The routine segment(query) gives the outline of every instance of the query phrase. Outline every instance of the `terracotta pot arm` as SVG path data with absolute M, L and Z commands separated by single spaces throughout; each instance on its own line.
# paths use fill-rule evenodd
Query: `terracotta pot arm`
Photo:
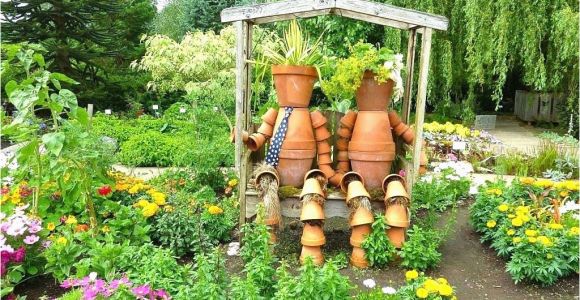
M 412 145 L 414 140 L 415 136 L 414 132 L 408 125 L 401 121 L 400 117 L 393 110 L 388 113 L 389 122 L 395 135 L 401 137 L 406 144 Z
M 248 149 L 252 151 L 256 151 L 260 149 L 262 147 L 269 137 L 263 134 L 259 133 L 252 133 L 254 134 L 250 135 L 246 143 L 245 144 L 248 148 Z

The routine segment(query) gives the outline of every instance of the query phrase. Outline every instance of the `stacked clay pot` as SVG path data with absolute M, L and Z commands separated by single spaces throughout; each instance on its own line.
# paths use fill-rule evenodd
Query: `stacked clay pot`
M 413 144 L 415 138 L 415 134 L 413 130 L 409 126 L 402 122 L 400 118 L 396 112 L 392 111 L 388 113 L 390 123 L 393 131 L 396 135 L 401 137 L 404 142 L 409 145 Z M 421 150 L 420 163 L 419 174 L 426 174 L 426 166 L 428 161 L 424 148 Z M 425 147 L 425 142 L 423 142 L 423 147 Z
M 323 200 L 325 196 L 320 182 L 314 177 L 324 174 L 319 170 L 312 170 L 306 174 L 306 178 L 304 180 L 304 186 L 300 198 L 303 204 L 300 220 L 304 223 L 303 233 L 301 239 L 302 249 L 300 257 L 301 264 L 305 262 L 306 257 L 310 256 L 312 259 L 315 265 L 321 265 L 323 262 L 323 256 L 321 246 L 325 244 L 326 241 L 323 230 L 322 225 L 325 218 L 324 214 L 323 207 L 319 201 L 313 200 L 308 201 L 304 197 L 313 196 Z
M 278 213 L 266 211 L 264 223 L 269 226 L 269 235 L 270 237 L 269 242 L 274 245 L 277 242 L 276 231 L 277 228 L 280 223 L 280 216 Z M 279 177 L 276 171 L 272 168 L 273 169 L 265 169 L 258 172 L 255 177 L 257 183 L 258 183 L 267 176 L 271 178 L 275 183 L 277 189 L 279 185 Z M 257 190 L 260 198 L 266 201 L 265 197 L 274 196 L 277 199 L 270 199 L 270 201 L 277 201 L 279 206 L 279 201 L 277 193 L 274 195 L 266 195 L 266 191 L 261 190 L 261 186 L 257 185 Z
M 356 92 L 356 97 L 357 105 L 359 110 L 348 147 L 348 156 L 353 171 L 359 173 L 365 180 L 365 186 L 369 189 L 375 189 L 380 188 L 384 177 L 390 173 L 391 165 L 395 158 L 395 146 L 390 128 L 389 116 L 386 110 L 389 104 L 393 88 L 393 81 L 390 80 L 384 83 L 379 84 L 374 77 L 374 73 L 367 71 L 364 74 L 361 85 Z
M 406 184 L 404 179 L 400 175 L 393 174 L 386 177 L 383 182 L 383 186 L 385 194 L 385 207 L 386 205 L 385 216 L 386 222 L 389 227 L 386 233 L 392 244 L 397 248 L 401 248 L 404 244 L 406 231 L 410 224 L 408 205 L 409 205 L 409 196 L 405 187 Z
M 370 265 L 365 257 L 365 252 L 362 248 L 362 244 L 366 236 L 371 233 L 371 225 L 374 220 L 373 213 L 363 206 L 358 206 L 350 218 L 349 223 L 351 230 L 350 244 L 353 246 L 353 250 L 350 259 L 351 264 L 359 268 L 366 268 Z M 340 184 L 342 190 L 348 194 L 346 198 L 348 207 L 352 207 L 352 202 L 359 197 L 365 197 L 370 200 L 370 196 L 364 186 L 362 178 L 358 174 L 351 172 L 346 174 L 344 178 L 347 176 L 352 175 L 356 176 L 358 180 L 353 180 L 347 183 L 343 179 Z

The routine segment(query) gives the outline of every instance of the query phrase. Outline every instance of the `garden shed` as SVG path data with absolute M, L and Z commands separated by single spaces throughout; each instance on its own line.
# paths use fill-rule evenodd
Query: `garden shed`
M 420 154 L 423 141 L 422 137 L 431 44 L 433 30 L 448 30 L 448 21 L 446 17 L 374 2 L 361 0 L 292 0 L 227 8 L 221 12 L 221 22 L 234 22 L 237 33 L 236 40 L 236 89 L 235 93 L 236 111 L 235 134 L 236 138 L 235 151 L 236 167 L 239 173 L 239 183 L 240 225 L 255 214 L 255 207 L 258 201 L 256 193 L 248 184 L 255 162 L 251 160 L 250 151 L 243 147 L 242 132 L 251 128 L 251 66 L 249 62 L 252 58 L 252 27 L 256 25 L 299 18 L 305 18 L 326 15 L 334 15 L 409 31 L 408 47 L 406 57 L 406 75 L 402 111 L 402 122 L 408 122 L 410 118 L 413 80 L 413 71 L 415 67 L 416 47 L 418 35 L 421 34 L 421 44 L 418 63 L 419 73 L 417 85 L 416 106 L 414 125 L 416 137 L 412 149 L 412 157 L 407 169 L 409 186 L 411 186 L 418 173 L 420 161 Z M 344 201 L 345 196 L 341 191 L 328 195 L 325 210 L 326 217 L 340 216 L 345 218 L 349 212 Z M 297 196 L 280 199 L 283 216 L 297 218 L 300 214 L 301 204 Z

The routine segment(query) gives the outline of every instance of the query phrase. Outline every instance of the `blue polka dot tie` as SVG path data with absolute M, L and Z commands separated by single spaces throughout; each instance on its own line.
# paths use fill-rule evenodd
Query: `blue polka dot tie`
M 279 126 L 275 134 L 270 143 L 266 157 L 266 164 L 276 167 L 279 162 L 279 156 L 282 144 L 284 140 L 287 130 L 288 124 L 288 120 L 293 110 L 293 107 L 285 107 L 285 113 L 284 117 Z

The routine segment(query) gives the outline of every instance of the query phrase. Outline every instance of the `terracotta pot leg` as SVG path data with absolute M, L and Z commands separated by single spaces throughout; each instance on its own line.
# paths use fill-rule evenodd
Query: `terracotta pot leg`
M 320 247 L 325 244 L 326 241 L 322 226 L 323 226 L 324 216 L 323 205 L 325 200 L 319 180 L 312 178 L 307 179 L 301 196 L 302 205 L 301 219 L 304 223 L 303 234 L 302 232 L 301 243 L 303 246 L 302 252 L 300 258 L 301 263 L 304 264 L 306 256 L 311 256 L 313 261 L 316 265 L 321 265 L 323 262 L 323 255 Z

